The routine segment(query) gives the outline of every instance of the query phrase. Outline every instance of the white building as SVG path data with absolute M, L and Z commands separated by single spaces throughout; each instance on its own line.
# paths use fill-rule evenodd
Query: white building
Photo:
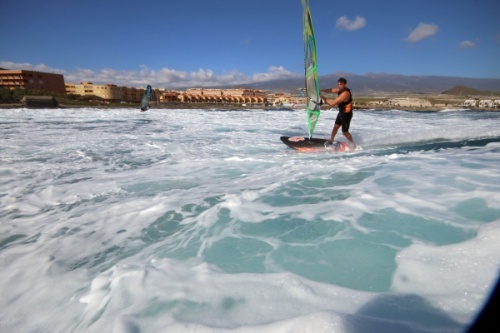
M 490 99 L 486 100 L 480 100 L 479 103 L 479 107 L 482 108 L 492 108 L 494 105 L 494 101 Z
M 478 102 L 480 102 L 476 99 L 468 99 L 464 101 L 463 106 L 466 107 L 476 107 L 478 106 Z

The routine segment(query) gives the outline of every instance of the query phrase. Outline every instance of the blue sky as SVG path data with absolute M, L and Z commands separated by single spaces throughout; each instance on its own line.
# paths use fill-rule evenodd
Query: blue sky
M 303 76 L 302 6 L 300 0 L 256 0 L 250 1 L 228 0 L 150 0 L 145 2 L 98 0 L 2 0 L 0 27 L 2 34 L 0 45 L 0 67 L 11 69 L 27 69 L 63 73 L 66 82 L 88 81 L 140 87 L 146 84 L 172 89 L 184 86 L 203 86 L 219 84 L 243 84 L 277 78 Z M 310 0 L 318 53 L 319 75 L 342 72 L 363 75 L 370 73 L 383 73 L 409 75 L 431 75 L 482 78 L 500 78 L 500 0 L 419 0 L 354 0 L 348 1 L 326 0 Z

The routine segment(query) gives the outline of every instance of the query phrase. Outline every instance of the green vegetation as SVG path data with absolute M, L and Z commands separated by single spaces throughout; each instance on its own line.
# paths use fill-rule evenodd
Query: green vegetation
M 80 105 L 97 106 L 105 103 L 102 98 L 94 95 L 84 96 L 73 94 L 67 94 L 67 95 L 55 97 L 58 100 L 59 104 L 70 105 Z
M 20 103 L 20 101 L 25 95 L 29 95 L 26 90 L 21 89 L 16 87 L 13 91 L 7 88 L 0 88 L 0 103 L 4 104 L 13 103 Z
M 23 89 L 17 87 L 12 90 L 5 88 L 0 87 L 0 104 L 12 104 L 21 103 L 22 98 L 25 96 L 51 96 L 55 97 L 58 101 L 65 98 L 65 95 L 61 94 L 35 90 Z
M 500 92 L 496 91 L 486 90 L 479 90 L 472 88 L 464 86 L 456 86 L 443 92 L 441 93 L 443 94 L 459 96 L 463 96 L 464 98 L 470 96 L 499 96 Z
M 26 96 L 52 96 L 56 99 L 59 104 L 75 106 L 79 105 L 92 106 L 99 106 L 104 104 L 108 105 L 110 103 L 103 101 L 102 97 L 94 96 L 95 95 L 88 96 L 84 96 L 73 94 L 64 94 L 48 92 L 44 91 L 30 90 L 18 88 L 11 90 L 7 88 L 0 88 L 0 104 L 20 104 L 23 97 Z

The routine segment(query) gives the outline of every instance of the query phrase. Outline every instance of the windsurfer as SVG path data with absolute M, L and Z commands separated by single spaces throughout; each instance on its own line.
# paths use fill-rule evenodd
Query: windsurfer
M 342 127 L 342 132 L 349 142 L 349 146 L 350 150 L 355 150 L 356 145 L 349 131 L 350 124 L 353 114 L 353 107 L 352 94 L 349 88 L 347 88 L 347 82 L 345 78 L 342 77 L 338 79 L 337 88 L 330 88 L 321 90 L 321 92 L 328 93 L 337 93 L 338 97 L 334 99 L 329 99 L 321 95 L 321 99 L 331 107 L 338 106 L 339 111 L 335 121 L 335 123 L 331 133 L 330 142 L 333 142 L 339 128 Z

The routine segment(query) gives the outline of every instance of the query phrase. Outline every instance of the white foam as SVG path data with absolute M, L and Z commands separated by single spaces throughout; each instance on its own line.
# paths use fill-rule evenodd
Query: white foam
M 477 237 L 462 243 L 438 247 L 422 244 L 415 244 L 405 249 L 398 254 L 397 259 L 398 267 L 393 279 L 392 287 L 393 291 L 422 295 L 433 302 L 436 307 L 455 315 L 455 319 L 466 322 L 472 320 L 475 314 L 474 310 L 482 307 L 486 299 L 497 280 L 499 269 L 498 253 L 500 253 L 500 221 L 483 226 L 479 229 Z
M 437 329 L 418 316 L 423 313 L 436 313 L 444 330 L 459 331 L 481 306 L 498 270 L 500 228 L 497 211 L 500 207 L 498 176 L 498 142 L 492 142 L 485 146 L 403 152 L 390 149 L 427 142 L 500 137 L 500 129 L 492 119 L 475 118 L 473 126 L 458 112 L 424 114 L 392 111 L 357 112 L 350 129 L 363 150 L 354 154 L 298 154 L 279 142 L 280 135 L 306 134 L 304 114 L 258 110 L 221 112 L 198 110 L 149 110 L 147 114 L 131 109 L 89 110 L 2 110 L 2 120 L 10 129 L 0 134 L 0 207 L 0 251 L 1 331 L 106 332 L 212 332 L 228 330 L 239 332 L 357 332 L 428 332 Z M 328 265 L 330 247 L 319 244 L 358 238 L 371 250 L 390 248 L 389 254 L 400 249 L 390 290 L 368 292 L 307 279 L 307 263 L 312 270 Z M 375 230 L 368 220 L 388 211 L 421 219 L 462 231 L 455 244 L 440 245 L 412 233 Z M 335 113 L 323 115 L 317 128 L 318 136 L 329 136 Z M 228 272 L 216 254 L 227 255 L 238 253 L 232 258 L 240 273 Z M 317 230 L 333 233 L 310 239 L 298 236 Z M 294 272 L 286 271 L 288 260 L 300 263 Z M 367 263 L 345 255 L 341 263 Z M 228 239 L 235 241 L 214 252 L 214 247 Z M 415 314 L 400 317 L 402 309 L 416 309 Z M 387 274 L 390 283 L 391 269 L 363 274 Z M 283 230 L 270 230 L 274 223 L 284 223 Z M 358 273 L 350 279 L 369 279 Z M 253 247 L 245 249 L 245 241 L 250 241 Z M 280 252 L 282 262 L 273 256 Z M 364 267 L 350 267 L 358 272 Z

